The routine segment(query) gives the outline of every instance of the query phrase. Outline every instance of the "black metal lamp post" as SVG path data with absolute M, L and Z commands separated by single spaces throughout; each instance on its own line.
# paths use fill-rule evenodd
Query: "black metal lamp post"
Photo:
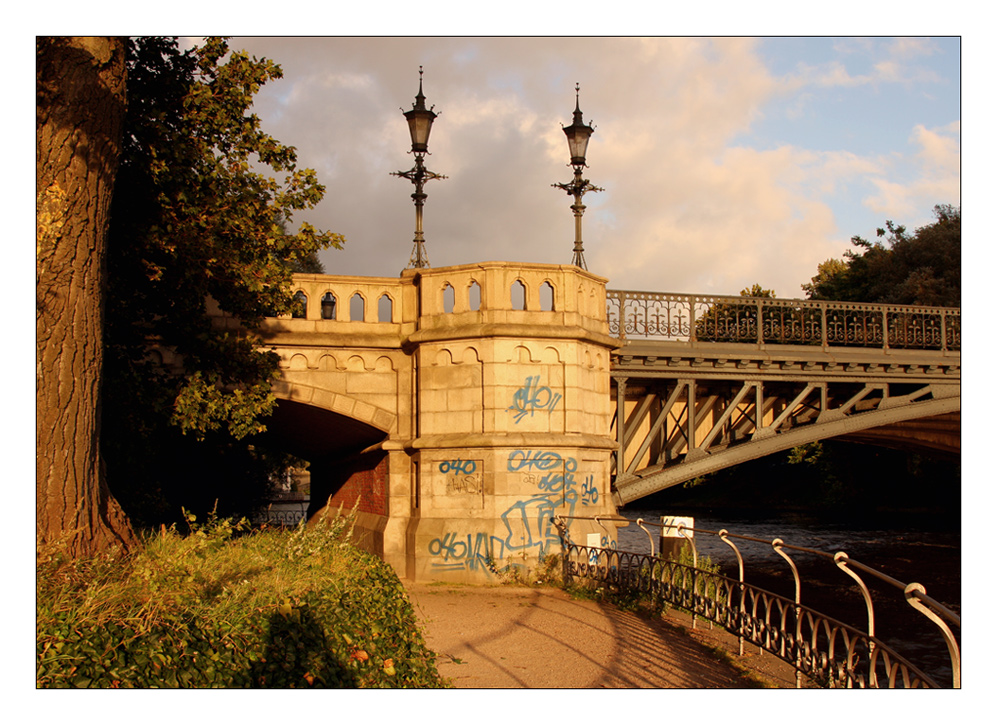
M 579 85 L 576 83 L 576 108 L 574 112 L 572 125 L 563 128 L 567 138 L 570 154 L 570 164 L 574 169 L 574 180 L 568 183 L 551 185 L 565 191 L 574 197 L 575 201 L 571 208 L 575 216 L 575 241 L 572 264 L 587 270 L 583 252 L 582 231 L 582 216 L 586 207 L 582 203 L 582 198 L 585 193 L 592 191 L 603 191 L 603 189 L 592 185 L 589 180 L 582 178 L 582 169 L 586 166 L 586 152 L 589 139 L 594 131 L 594 126 L 584 124 L 582 113 L 579 106 Z
M 415 205 L 416 215 L 416 227 L 413 248 L 408 268 L 421 268 L 430 267 L 425 249 L 422 227 L 422 208 L 427 197 L 423 190 L 423 183 L 433 179 L 446 179 L 447 177 L 430 171 L 423 166 L 423 158 L 428 152 L 428 140 L 433 122 L 437 115 L 432 108 L 426 109 L 422 86 L 422 66 L 419 67 L 420 79 L 419 88 L 412 110 L 403 113 L 408 124 L 412 143 L 411 153 L 415 155 L 415 166 L 407 172 L 392 172 L 391 175 L 402 177 L 410 180 L 415 186 L 415 192 L 411 195 Z

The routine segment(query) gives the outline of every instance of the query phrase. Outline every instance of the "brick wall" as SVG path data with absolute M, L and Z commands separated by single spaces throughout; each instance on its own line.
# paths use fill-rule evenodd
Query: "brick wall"
M 342 469 L 336 472 L 336 480 L 342 482 L 332 495 L 332 505 L 334 509 L 342 505 L 344 511 L 349 511 L 357 504 L 357 511 L 378 515 L 388 516 L 388 456 L 382 452 L 376 452 L 358 458 L 342 465 Z

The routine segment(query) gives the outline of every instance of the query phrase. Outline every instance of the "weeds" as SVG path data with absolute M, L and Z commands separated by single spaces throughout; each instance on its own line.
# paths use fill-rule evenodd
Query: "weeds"
M 404 589 L 388 565 L 348 544 L 353 519 L 340 513 L 317 526 L 302 525 L 291 531 L 264 529 L 251 532 L 244 521 L 220 520 L 211 515 L 205 524 L 185 513 L 188 534 L 180 534 L 175 527 L 148 536 L 134 554 L 75 560 L 64 557 L 56 545 L 37 549 L 37 686 L 52 687 L 441 687 L 432 652 L 426 649 Z

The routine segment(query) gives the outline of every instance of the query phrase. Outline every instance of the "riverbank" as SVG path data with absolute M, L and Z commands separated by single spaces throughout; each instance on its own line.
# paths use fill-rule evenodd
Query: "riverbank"
M 482 586 L 403 581 L 429 648 L 437 653 L 437 671 L 456 688 L 723 688 L 727 689 L 772 688 L 794 688 L 793 668 L 769 654 L 737 656 L 737 638 L 701 623 L 696 631 L 690 629 L 690 616 L 668 615 L 662 618 L 647 618 L 598 601 L 573 599 L 567 592 L 554 587 Z

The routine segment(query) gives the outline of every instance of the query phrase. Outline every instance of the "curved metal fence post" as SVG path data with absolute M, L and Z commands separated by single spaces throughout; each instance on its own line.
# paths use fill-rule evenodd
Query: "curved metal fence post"
M 925 599 L 936 602 L 928 597 L 924 587 L 916 582 L 906 585 L 904 592 L 908 604 L 931 620 L 940 630 L 946 642 L 950 657 L 952 670 L 953 688 L 960 688 L 961 672 L 960 652 L 954 636 L 951 630 L 936 613 L 929 609 L 921 600 Z
M 795 659 L 796 681 L 796 687 L 801 689 L 801 651 L 800 646 L 802 634 L 801 623 L 801 583 L 799 573 L 795 563 L 789 555 L 783 550 L 782 546 L 784 543 L 782 539 L 778 538 L 773 540 L 772 545 L 777 554 L 787 561 L 791 568 L 795 582 L 795 643 L 797 654 Z
M 740 598 L 739 601 L 739 655 L 744 657 L 744 624 L 746 620 L 745 600 L 744 564 L 740 550 L 728 538 L 728 531 L 722 528 L 718 533 L 721 540 L 730 547 L 735 553 L 738 564 L 738 573 Z
M 694 538 L 692 533 L 687 533 L 685 524 L 679 523 L 677 526 L 677 532 L 683 537 L 687 539 L 690 545 L 692 558 L 692 563 L 691 579 L 692 590 L 693 592 L 695 601 L 696 587 L 696 581 L 698 565 L 698 558 Z M 697 617 L 695 603 L 691 609 L 692 613 L 692 629 L 697 629 Z
M 869 647 L 870 667 L 870 683 L 871 687 L 877 687 L 877 682 L 875 670 L 875 646 L 873 640 L 875 636 L 875 624 L 873 604 L 869 590 L 862 579 L 853 571 L 848 566 L 849 555 L 841 551 L 834 554 L 834 561 L 837 566 L 859 584 L 862 593 L 866 604 L 868 617 L 868 635 L 870 639 Z
M 636 519 L 636 523 L 647 535 L 649 540 L 650 550 L 650 556 L 653 557 L 655 556 L 654 542 L 652 535 L 648 529 L 643 524 L 644 520 L 641 518 Z

